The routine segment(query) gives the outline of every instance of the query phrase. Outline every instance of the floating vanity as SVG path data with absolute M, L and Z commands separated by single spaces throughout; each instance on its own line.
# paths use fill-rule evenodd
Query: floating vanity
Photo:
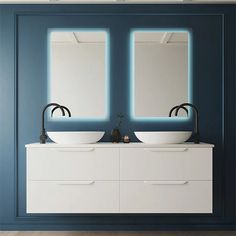
M 27 156 L 27 213 L 212 213 L 212 153 L 213 145 L 204 143 L 198 144 L 186 143 L 182 144 L 154 145 L 140 143 L 120 144 L 103 143 L 74 145 L 64 145 L 49 143 L 44 145 L 36 144 L 26 144 Z

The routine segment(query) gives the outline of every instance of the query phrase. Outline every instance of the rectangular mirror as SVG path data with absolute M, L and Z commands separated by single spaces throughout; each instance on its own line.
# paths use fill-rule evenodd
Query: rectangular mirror
M 72 114 L 72 119 L 86 120 L 104 120 L 108 119 L 109 100 L 108 95 L 109 90 L 108 67 L 108 34 L 106 30 L 74 29 L 72 30 L 51 30 L 49 39 L 49 73 L 48 96 L 48 102 L 56 102 L 69 108 Z M 57 110 L 52 119 L 58 118 L 61 115 L 59 110 Z
M 131 34 L 131 117 L 135 120 L 154 120 L 167 117 L 171 108 L 185 102 L 191 102 L 190 91 L 190 38 L 188 30 L 174 30 L 162 29 L 150 30 L 146 30 L 133 30 Z M 186 118 L 186 113 L 182 111 L 178 115 Z

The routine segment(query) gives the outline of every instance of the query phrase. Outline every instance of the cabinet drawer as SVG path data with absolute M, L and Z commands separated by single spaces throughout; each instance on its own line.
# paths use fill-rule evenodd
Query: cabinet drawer
M 27 188 L 27 213 L 117 213 L 119 210 L 119 183 L 115 181 L 29 181 Z
M 92 179 L 97 180 L 119 180 L 119 150 L 115 148 L 92 148 L 27 148 L 27 170 L 28 180 L 88 180 Z
M 120 184 L 120 212 L 123 213 L 212 213 L 212 181 L 122 181 Z
M 124 148 L 120 150 L 120 176 L 121 180 L 188 180 L 212 180 L 212 148 L 144 148 Z

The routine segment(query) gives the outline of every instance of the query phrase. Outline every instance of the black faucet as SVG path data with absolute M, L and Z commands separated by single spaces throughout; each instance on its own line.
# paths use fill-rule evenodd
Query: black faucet
M 200 143 L 199 126 L 199 115 L 198 110 L 195 105 L 194 105 L 190 103 L 184 103 L 171 109 L 175 110 L 175 116 L 177 116 L 180 109 L 184 109 L 187 106 L 191 107 L 194 111 L 195 119 L 195 123 L 194 130 L 192 136 L 193 140 L 195 144 L 199 144 Z M 171 111 L 170 114 L 172 113 Z
M 69 109 L 66 107 L 61 105 L 60 107 L 58 106 L 54 107 L 51 112 L 51 116 L 53 116 L 53 114 L 55 111 L 56 110 L 59 108 L 61 108 L 67 111 L 69 117 L 71 117 L 71 113 Z
M 41 144 L 45 144 L 47 139 L 46 131 L 45 129 L 44 122 L 45 124 L 44 120 L 45 112 L 46 111 L 48 107 L 55 106 L 56 110 L 58 108 L 61 110 L 62 114 L 62 116 L 65 116 L 65 112 L 64 109 L 68 111 L 69 116 L 71 116 L 71 114 L 69 110 L 69 109 L 64 106 L 62 106 L 56 103 L 50 103 L 46 105 L 43 110 L 42 115 L 42 129 L 40 137 L 40 142 Z
M 175 106 L 171 109 L 169 113 L 169 117 L 171 117 L 174 110 L 175 110 L 180 106 L 178 105 L 176 106 Z M 180 107 L 184 110 L 185 110 L 185 111 L 188 116 L 188 109 L 184 107 Z

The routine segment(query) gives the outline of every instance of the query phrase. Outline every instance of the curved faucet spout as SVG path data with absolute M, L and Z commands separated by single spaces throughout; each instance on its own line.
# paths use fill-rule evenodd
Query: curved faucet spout
M 51 116 L 53 116 L 53 114 L 55 111 L 56 110 L 59 108 L 63 108 L 62 109 L 67 111 L 69 117 L 71 117 L 71 113 L 69 109 L 65 106 L 59 106 L 61 107 L 56 106 L 58 107 L 54 107 L 51 112 Z
M 169 113 L 169 117 L 173 117 L 172 116 L 173 111 L 179 107 L 179 105 L 175 106 L 171 109 Z M 184 109 L 186 113 L 188 116 L 188 109 L 184 107 L 182 107 L 183 111 Z
M 194 132 L 193 135 L 194 143 L 198 143 L 200 142 L 199 131 L 199 115 L 198 110 L 196 106 L 190 103 L 184 103 L 180 105 L 176 108 L 175 115 L 177 116 L 180 109 L 187 106 L 191 107 L 194 110 L 195 120 Z
M 45 112 L 47 109 L 48 108 L 52 106 L 55 106 L 56 108 L 60 108 L 62 113 L 62 116 L 65 116 L 65 112 L 63 108 L 57 103 L 50 103 L 46 105 L 43 110 L 42 115 L 42 131 L 44 128 L 44 122 Z
M 55 106 L 56 108 L 60 108 L 62 113 L 62 116 L 65 116 L 65 112 L 63 108 L 57 103 L 50 103 L 48 104 L 47 104 L 44 108 L 42 112 L 42 129 L 40 137 L 40 142 L 41 144 L 45 144 L 46 142 L 47 137 L 45 128 L 44 123 L 45 123 L 44 119 L 45 115 L 45 111 L 48 110 L 46 109 L 52 106 Z

